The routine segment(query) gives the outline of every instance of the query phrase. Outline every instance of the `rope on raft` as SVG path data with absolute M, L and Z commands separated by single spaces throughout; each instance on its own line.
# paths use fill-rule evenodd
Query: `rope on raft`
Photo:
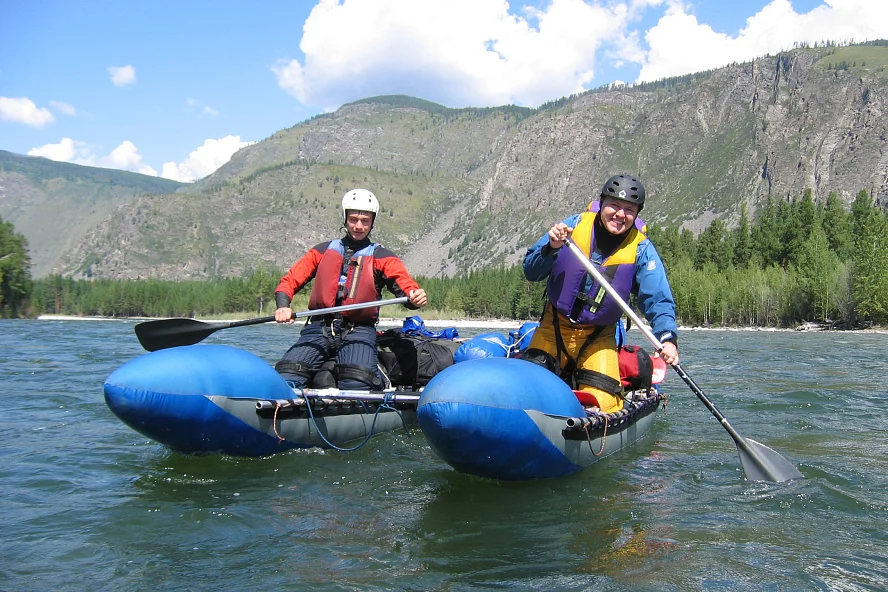
M 607 414 L 603 414 L 604 423 L 604 427 L 603 434 L 599 451 L 597 453 L 593 450 L 592 445 L 590 430 L 588 428 L 584 430 L 589 447 L 591 452 L 595 457 L 600 456 L 603 452 L 605 448 L 606 443 L 608 422 L 607 420 L 608 418 Z
M 373 420 L 369 430 L 364 439 L 358 444 L 349 448 L 340 447 L 332 443 L 322 432 L 314 415 L 312 401 L 304 389 L 297 387 L 297 391 L 304 401 L 309 416 L 309 420 L 324 443 L 331 448 L 340 451 L 347 452 L 354 451 L 365 445 L 373 435 L 377 418 L 382 410 L 386 409 L 397 413 L 408 436 L 411 437 L 403 413 L 394 406 L 396 393 L 386 393 L 373 414 Z M 299 404 L 297 400 L 284 400 L 282 401 L 274 401 L 274 412 L 272 424 L 275 435 L 278 439 L 279 444 L 285 440 L 277 430 L 277 416 L 279 410 L 288 406 Z M 360 404 L 365 413 L 371 413 L 365 401 L 355 401 Z
M 639 414 L 648 412 L 657 406 L 662 401 L 667 398 L 656 390 L 652 390 L 641 401 L 627 401 L 627 406 L 617 412 L 605 414 L 597 410 L 588 410 L 586 417 L 566 418 L 566 426 L 561 433 L 567 438 L 572 439 L 584 438 L 591 442 L 591 434 L 599 430 L 603 430 L 603 438 L 607 438 L 607 429 L 617 428 Z M 602 441 L 602 451 L 604 446 Z

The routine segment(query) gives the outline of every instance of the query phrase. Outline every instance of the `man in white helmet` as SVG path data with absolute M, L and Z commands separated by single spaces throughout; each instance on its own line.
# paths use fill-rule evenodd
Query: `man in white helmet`
M 427 295 L 410 276 L 401 260 L 393 253 L 381 245 L 371 241 L 369 236 L 379 209 L 378 199 L 367 189 L 354 189 L 347 192 L 342 199 L 345 236 L 313 247 L 284 275 L 275 292 L 276 305 L 275 320 L 281 323 L 294 323 L 293 312 L 290 306 L 293 296 L 314 278 L 308 308 L 312 310 L 379 300 L 385 287 L 397 297 L 408 296 L 408 309 L 419 309 L 427 303 Z M 295 386 L 324 388 L 334 386 L 332 376 L 338 388 L 364 390 L 379 387 L 381 383 L 377 370 L 376 325 L 378 318 L 378 306 L 334 314 L 309 317 L 299 339 L 275 366 L 278 372 Z M 321 372 L 322 366 L 329 371 Z

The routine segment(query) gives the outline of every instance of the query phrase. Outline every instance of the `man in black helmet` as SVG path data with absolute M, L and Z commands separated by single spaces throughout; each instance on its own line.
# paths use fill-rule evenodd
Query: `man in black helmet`
M 678 363 L 675 304 L 662 262 L 655 248 L 645 234 L 646 227 L 638 215 L 645 203 L 645 190 L 640 181 L 632 175 L 615 175 L 605 182 L 598 200 L 591 203 L 588 211 L 570 217 L 556 224 L 527 251 L 523 265 L 526 278 L 531 281 L 547 280 L 547 303 L 543 315 L 523 358 L 542 365 L 559 374 L 573 386 L 594 396 L 603 412 L 614 412 L 623 408 L 616 335 L 622 311 L 616 301 L 601 288 L 572 253 L 560 251 L 569 235 L 627 303 L 631 293 L 636 295 L 638 305 L 651 326 L 652 331 L 664 345 L 661 355 L 666 364 Z

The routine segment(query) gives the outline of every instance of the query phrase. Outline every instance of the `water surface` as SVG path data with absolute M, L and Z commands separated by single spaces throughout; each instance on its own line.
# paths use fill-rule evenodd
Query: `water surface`
M 381 435 L 355 452 L 295 451 L 260 459 L 176 454 L 146 439 L 116 419 L 104 403 L 101 383 L 117 366 L 142 353 L 130 321 L 0 321 L 0 590 L 635 590 L 888 590 L 888 451 L 885 378 L 887 334 L 688 331 L 681 336 L 682 364 L 742 435 L 766 443 L 794 463 L 807 479 L 780 485 L 745 481 L 732 439 L 686 386 L 671 372 L 664 386 L 670 399 L 645 441 L 569 478 L 507 484 L 460 475 L 434 456 L 419 430 Z M 268 325 L 219 331 L 206 341 L 240 346 L 273 363 L 297 336 L 298 327 Z

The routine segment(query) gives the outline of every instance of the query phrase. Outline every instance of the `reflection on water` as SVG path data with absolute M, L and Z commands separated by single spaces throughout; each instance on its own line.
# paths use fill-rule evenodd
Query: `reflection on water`
M 886 515 L 888 511 L 885 397 L 885 334 L 691 331 L 682 335 L 682 364 L 742 435 L 764 442 L 793 462 L 807 478 L 784 484 L 746 482 L 731 438 L 681 381 L 671 374 L 665 385 L 671 400 L 644 441 L 574 476 L 530 483 L 503 483 L 457 474 L 434 456 L 420 432 L 383 434 L 355 452 L 294 451 L 259 459 L 173 454 L 117 421 L 104 404 L 100 388 L 106 375 L 141 352 L 129 322 L 0 321 L 0 474 L 1 484 L 0 590 L 413 589 L 477 590 L 490 588 L 604 590 L 879 590 L 888 588 Z M 298 328 L 271 325 L 218 332 L 209 341 L 244 347 L 273 363 L 295 338 Z

